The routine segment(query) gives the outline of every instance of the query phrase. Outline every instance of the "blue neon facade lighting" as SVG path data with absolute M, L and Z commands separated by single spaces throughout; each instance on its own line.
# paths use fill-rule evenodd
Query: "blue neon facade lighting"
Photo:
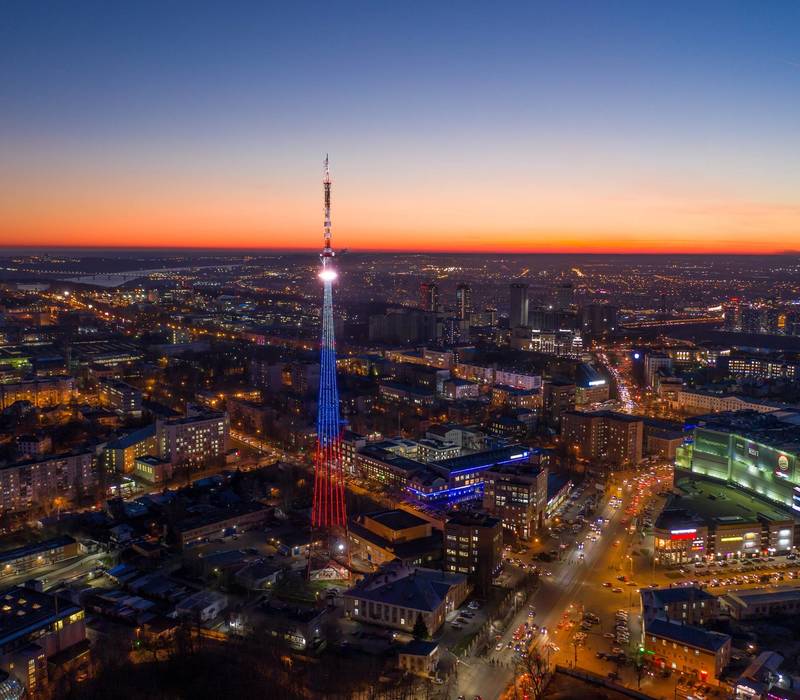
M 528 458 L 530 453 L 529 451 L 524 451 L 516 455 L 513 455 L 508 459 L 500 461 L 491 460 L 478 466 L 474 466 L 456 470 L 448 472 L 452 475 L 467 473 L 488 469 L 499 464 L 506 464 L 516 462 Z
M 425 492 L 410 486 L 406 489 L 415 495 L 426 500 L 436 500 L 466 495 L 471 492 L 483 491 L 484 486 L 484 482 L 480 481 L 466 486 L 443 489 L 431 492 Z

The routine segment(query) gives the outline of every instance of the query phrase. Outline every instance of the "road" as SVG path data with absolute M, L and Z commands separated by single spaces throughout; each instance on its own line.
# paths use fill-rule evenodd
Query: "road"
M 634 514 L 652 502 L 661 486 L 652 476 L 641 476 L 639 482 L 619 483 L 619 489 L 610 487 L 593 515 L 586 522 L 600 518 L 607 520 L 597 536 L 586 527 L 579 532 L 564 535 L 564 541 L 569 540 L 562 552 L 561 560 L 539 565 L 541 572 L 540 585 L 531 602 L 537 612 L 533 618 L 528 617 L 528 606 L 524 605 L 499 640 L 503 645 L 503 651 L 492 650 L 487 659 L 473 657 L 459 667 L 459 676 L 451 698 L 480 696 L 485 700 L 501 697 L 511 684 L 514 673 L 514 652 L 506 647 L 517 629 L 529 621 L 547 630 L 533 637 L 530 649 L 539 653 L 551 664 L 572 665 L 577 652 L 571 641 L 578 627 L 568 622 L 578 622 L 584 610 L 600 616 L 601 624 L 588 647 L 577 647 L 578 666 L 592 666 L 586 662 L 600 648 L 608 652 L 616 643 L 603 637 L 603 633 L 613 629 L 615 612 L 621 608 L 628 608 L 631 625 L 629 649 L 638 641 L 638 588 L 616 580 L 621 576 L 639 575 L 640 569 L 649 570 L 649 565 L 639 553 L 644 543 L 640 531 L 631 532 L 629 523 Z M 574 520 L 581 505 L 590 494 L 589 488 L 582 499 L 565 506 L 560 520 Z M 531 553 L 521 557 L 523 565 L 530 565 Z M 548 550 L 557 540 L 552 539 L 543 547 Z M 595 668 L 604 674 L 614 668 Z

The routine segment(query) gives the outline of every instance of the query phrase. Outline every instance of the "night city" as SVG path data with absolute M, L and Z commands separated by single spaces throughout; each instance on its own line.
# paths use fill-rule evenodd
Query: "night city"
M 0 700 L 246 700 L 800 700 L 800 36 L 800 3 L 729 0 L 411 3 L 140 0 L 6 0 L 0 11 Z

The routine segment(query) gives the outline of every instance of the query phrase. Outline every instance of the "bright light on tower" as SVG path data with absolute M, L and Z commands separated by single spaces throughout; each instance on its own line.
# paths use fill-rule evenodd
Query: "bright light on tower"
M 320 279 L 326 282 L 330 281 L 334 281 L 337 277 L 337 272 L 332 269 L 323 269 L 319 274 Z

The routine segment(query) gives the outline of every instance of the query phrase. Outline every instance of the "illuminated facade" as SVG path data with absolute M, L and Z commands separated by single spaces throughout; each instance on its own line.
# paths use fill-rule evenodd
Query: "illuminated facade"
M 704 479 L 694 480 L 689 477 L 680 477 L 675 485 L 679 492 L 671 497 L 653 527 L 655 560 L 659 565 L 668 566 L 753 557 L 787 553 L 794 547 L 795 519 L 790 512 L 761 499 L 757 500 L 739 489 Z
M 4 409 L 19 401 L 29 401 L 32 405 L 40 408 L 66 404 L 76 397 L 75 382 L 74 378 L 66 376 L 38 378 L 17 382 L 0 384 L 0 409 Z
M 229 435 L 229 422 L 227 413 L 209 413 L 157 422 L 156 437 L 160 457 L 167 459 L 173 464 L 185 464 L 200 465 L 211 459 L 223 456 L 228 449 Z
M 800 511 L 800 440 L 798 436 L 800 429 L 794 422 L 786 422 L 775 416 L 750 412 L 741 412 L 704 417 L 694 429 L 692 439 L 677 451 L 676 465 L 695 473 L 730 483 L 758 494 L 770 500 Z

